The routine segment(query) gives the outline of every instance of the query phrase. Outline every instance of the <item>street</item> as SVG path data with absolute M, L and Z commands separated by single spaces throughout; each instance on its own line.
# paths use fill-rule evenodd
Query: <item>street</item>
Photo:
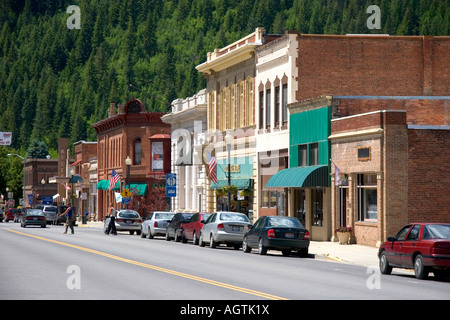
M 421 281 L 408 274 L 384 276 L 379 274 L 378 270 L 371 270 L 365 267 L 314 259 L 314 255 L 303 259 L 294 255 L 286 257 L 272 251 L 262 257 L 255 252 L 244 254 L 241 250 L 225 247 L 213 249 L 156 238 L 151 240 L 121 232 L 116 236 L 104 234 L 102 228 L 77 226 L 74 234 L 63 234 L 64 226 L 31 227 L 21 228 L 19 223 L 0 223 L 1 262 L 0 283 L 0 300 L 14 299 L 47 300 L 59 299 L 68 300 L 86 299 L 107 300 L 199 300 L 241 301 L 252 300 L 301 300 L 318 299 L 322 300 L 409 299 L 434 299 L 441 300 L 450 298 L 449 283 L 430 280 Z

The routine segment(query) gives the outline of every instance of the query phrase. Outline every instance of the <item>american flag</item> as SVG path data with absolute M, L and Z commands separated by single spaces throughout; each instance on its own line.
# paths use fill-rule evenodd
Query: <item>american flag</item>
M 108 188 L 109 191 L 114 189 L 115 188 L 117 183 L 120 179 L 120 177 L 113 168 L 112 172 L 109 185 Z
M 70 190 L 71 188 L 65 183 L 61 183 L 64 187 L 66 190 Z
M 212 156 L 210 152 L 208 152 L 208 157 L 209 175 L 211 180 L 215 183 L 217 183 L 218 182 L 216 172 L 217 162 L 215 158 L 215 157 Z

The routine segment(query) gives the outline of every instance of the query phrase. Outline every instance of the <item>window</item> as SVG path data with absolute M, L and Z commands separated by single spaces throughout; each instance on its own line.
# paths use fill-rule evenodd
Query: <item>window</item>
M 357 191 L 358 213 L 358 221 L 366 221 L 373 222 L 377 221 L 377 180 L 375 174 L 357 174 Z
M 141 165 L 141 158 L 142 152 L 141 139 L 136 139 L 134 145 L 134 159 L 133 164 L 136 165 Z
M 244 82 L 240 81 L 237 86 L 237 95 L 236 106 L 237 110 L 236 112 L 237 122 L 236 126 L 240 129 L 243 125 L 244 115 L 244 96 L 243 83 Z
M 261 130 L 264 126 L 264 93 L 265 92 L 261 91 L 259 93 L 259 127 Z
M 280 113 L 280 87 L 278 86 L 276 87 L 275 88 L 275 98 L 274 113 L 275 127 L 277 128 L 279 127 Z
M 312 225 L 315 226 L 322 226 L 323 224 L 323 191 L 319 189 L 312 189 L 311 191 L 312 207 Z
M 267 90 L 266 91 L 266 128 L 269 129 L 270 129 L 271 121 L 271 90 L 269 89 Z
M 152 142 L 152 171 L 163 171 L 163 163 L 164 165 L 163 156 L 163 142 Z
M 277 192 L 275 191 L 262 190 L 262 207 L 269 208 L 273 208 L 277 207 Z
M 227 129 L 234 129 L 235 127 L 235 86 L 236 85 L 232 84 L 231 85 L 229 88 L 229 92 L 230 102 L 227 106 L 228 112 L 228 124 Z
M 419 225 L 414 225 L 414 227 L 413 227 L 408 235 L 406 240 L 409 241 L 417 241 L 419 237 L 419 233 L 421 226 Z
M 253 113 L 253 78 L 249 77 L 246 82 L 246 125 L 248 126 L 254 124 Z
M 307 145 L 305 144 L 303 145 L 299 145 L 298 148 L 298 165 L 299 167 L 303 166 L 307 166 Z
M 311 144 L 310 145 L 309 163 L 310 166 L 312 166 L 318 165 L 318 143 L 313 143 Z
M 283 98 L 282 105 L 282 119 L 283 125 L 287 123 L 288 117 L 288 111 L 287 107 L 288 103 L 288 90 L 287 84 L 283 84 L 282 89 L 282 100 Z

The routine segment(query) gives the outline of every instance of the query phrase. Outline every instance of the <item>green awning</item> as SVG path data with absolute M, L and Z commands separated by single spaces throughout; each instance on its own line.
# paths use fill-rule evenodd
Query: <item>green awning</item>
M 131 183 L 129 186 L 127 183 L 126 188 L 127 189 L 131 192 L 132 189 L 136 189 L 138 193 L 136 194 L 141 195 L 146 195 L 147 193 L 147 183 Z
M 265 187 L 296 187 L 300 188 L 305 187 L 324 187 L 329 186 L 329 174 L 328 165 L 322 165 L 320 166 L 311 166 L 291 168 L 285 169 L 278 172 L 271 177 L 267 183 Z
M 109 185 L 110 181 L 111 180 L 100 180 L 97 184 L 97 189 L 100 190 L 108 190 Z M 120 190 L 120 182 L 119 180 L 116 184 L 115 188 L 111 190 L 117 191 Z
M 253 186 L 253 179 L 232 179 L 231 181 L 231 185 L 236 187 L 239 189 L 251 189 Z M 224 180 L 218 180 L 218 182 L 216 183 L 211 183 L 211 189 L 218 189 L 223 187 L 228 186 L 228 179 Z

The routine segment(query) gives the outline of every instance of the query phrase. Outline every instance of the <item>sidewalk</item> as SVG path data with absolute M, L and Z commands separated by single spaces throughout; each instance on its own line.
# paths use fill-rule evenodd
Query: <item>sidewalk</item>
M 337 242 L 322 241 L 310 241 L 309 254 L 314 255 L 316 259 L 321 259 L 369 267 L 378 267 L 378 258 L 377 256 L 378 248 L 356 244 L 342 245 Z M 87 224 L 83 224 L 79 221 L 77 221 L 77 227 L 88 227 L 103 228 L 104 224 L 103 222 L 88 221 Z

